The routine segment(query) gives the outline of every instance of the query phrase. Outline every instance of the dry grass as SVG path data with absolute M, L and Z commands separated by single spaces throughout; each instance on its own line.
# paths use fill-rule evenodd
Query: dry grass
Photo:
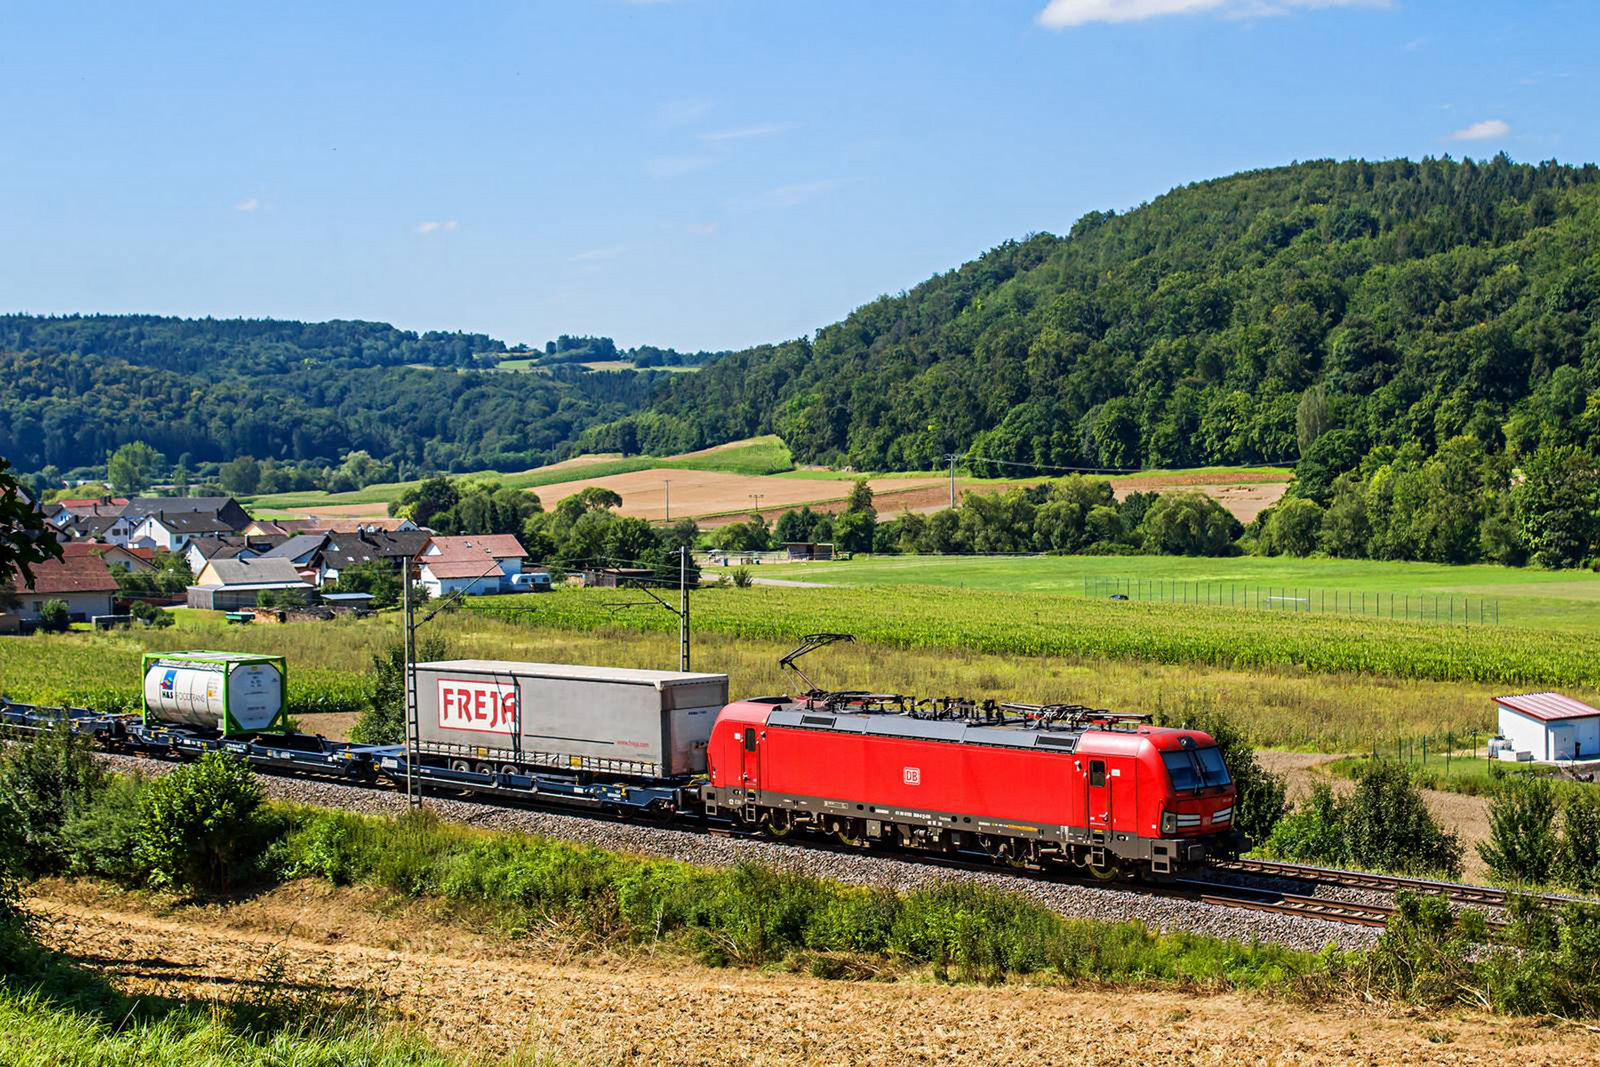
M 1308 672 L 1290 667 L 1244 670 L 1094 658 L 1025 657 L 940 649 L 908 649 L 863 643 L 835 646 L 810 656 L 803 664 L 819 686 L 1081 704 L 1154 713 L 1177 722 L 1193 712 L 1220 708 L 1237 718 L 1260 744 L 1332 752 L 1363 751 L 1398 735 L 1482 731 L 1493 722 L 1488 689 L 1477 684 L 1389 679 L 1367 675 Z M 373 652 L 399 634 L 395 617 L 241 628 L 200 619 L 182 628 L 0 639 L 0 691 L 20 700 L 47 699 L 70 688 L 137 687 L 141 651 L 203 648 L 280 653 L 288 658 L 291 679 L 309 672 L 366 672 Z M 677 668 L 677 634 L 614 629 L 575 631 L 513 623 L 462 612 L 438 616 L 425 632 L 440 633 L 462 656 L 671 669 Z M 735 697 L 793 691 L 800 681 L 776 665 L 792 643 L 701 632 L 694 637 L 695 669 L 728 673 Z

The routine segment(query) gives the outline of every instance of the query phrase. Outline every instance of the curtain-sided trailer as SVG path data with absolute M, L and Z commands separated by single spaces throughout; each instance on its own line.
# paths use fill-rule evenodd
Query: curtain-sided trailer
M 538 770 L 638 780 L 678 780 L 707 772 L 706 749 L 716 715 L 728 701 L 727 675 L 485 660 L 451 660 L 416 664 L 416 705 L 420 756 L 456 771 L 489 774 L 514 774 Z

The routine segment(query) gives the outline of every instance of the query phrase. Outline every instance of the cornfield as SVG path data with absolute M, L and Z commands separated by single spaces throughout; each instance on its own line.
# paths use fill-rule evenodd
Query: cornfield
M 1234 669 L 1293 667 L 1316 673 L 1351 673 L 1394 678 L 1468 682 L 1497 686 L 1600 687 L 1600 637 L 1514 627 L 1484 628 L 1331 616 L 1282 616 L 1228 609 L 1131 602 L 1101 602 L 1064 594 L 1010 593 L 926 587 L 898 587 L 894 589 L 757 587 L 748 589 L 707 589 L 694 593 L 693 620 L 696 630 L 749 638 L 789 640 L 818 631 L 848 632 L 865 641 L 905 648 L 958 648 L 976 652 L 1031 657 L 1057 656 L 1203 665 Z M 643 593 L 625 590 L 560 590 L 554 593 L 470 601 L 472 611 L 510 621 L 573 629 L 616 627 L 653 631 L 676 629 L 675 615 L 651 604 Z M 641 601 L 643 606 L 621 611 L 619 603 Z

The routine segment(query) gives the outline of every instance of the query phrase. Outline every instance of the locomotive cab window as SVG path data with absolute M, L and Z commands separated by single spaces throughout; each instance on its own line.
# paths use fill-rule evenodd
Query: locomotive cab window
M 1089 783 L 1091 787 L 1103 787 L 1106 783 L 1106 770 L 1105 763 L 1099 760 L 1095 760 L 1090 763 Z
M 1192 750 L 1180 750 L 1162 753 L 1162 758 L 1171 779 L 1173 789 L 1178 792 L 1189 792 L 1204 788 L 1227 786 L 1231 780 L 1219 750 L 1215 747 Z
M 744 746 L 746 751 L 753 752 L 757 749 L 757 734 L 754 728 L 747 728 L 744 732 Z

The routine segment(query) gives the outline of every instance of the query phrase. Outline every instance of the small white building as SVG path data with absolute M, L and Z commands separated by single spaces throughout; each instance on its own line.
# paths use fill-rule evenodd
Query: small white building
M 1535 761 L 1600 760 L 1600 710 L 1575 699 L 1555 692 L 1539 692 L 1496 697 L 1499 732 L 1516 752 L 1528 752 Z

